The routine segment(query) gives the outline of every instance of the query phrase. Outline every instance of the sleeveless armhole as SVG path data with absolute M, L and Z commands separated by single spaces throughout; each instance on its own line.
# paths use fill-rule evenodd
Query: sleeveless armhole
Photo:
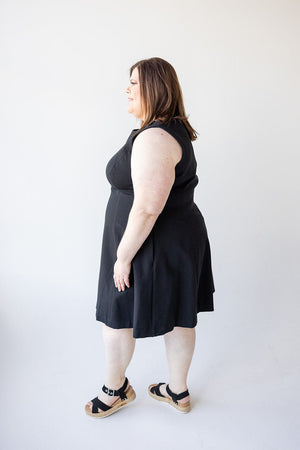
M 182 154 L 181 153 L 181 158 L 177 163 L 175 166 L 175 170 L 176 169 L 181 166 L 185 157 L 184 146 L 184 140 L 180 135 L 180 134 L 166 125 L 164 124 L 154 122 L 148 126 L 141 131 L 142 132 L 147 129 L 152 128 L 160 128 L 162 129 L 174 138 L 178 143 L 180 145 Z M 136 134 L 138 135 L 133 136 L 132 141 L 132 146 L 135 139 L 140 133 Z M 135 129 L 131 131 L 133 133 L 139 130 Z

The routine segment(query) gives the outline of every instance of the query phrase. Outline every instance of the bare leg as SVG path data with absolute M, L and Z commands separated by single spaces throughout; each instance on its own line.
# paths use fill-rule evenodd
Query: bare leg
M 113 329 L 104 324 L 102 330 L 105 353 L 105 362 L 106 368 L 105 385 L 111 389 L 119 389 L 123 384 L 125 380 L 125 372 L 132 358 L 134 352 L 136 339 L 133 336 L 133 329 Z M 120 397 L 114 396 L 109 396 L 101 390 L 98 398 L 109 406 L 116 401 Z M 92 402 L 87 402 L 91 409 L 92 411 Z M 102 410 L 98 408 L 99 413 Z M 130 387 L 128 386 L 126 390 Z
M 178 394 L 187 390 L 187 377 L 194 351 L 195 345 L 195 336 L 196 338 L 195 328 L 174 327 L 174 329 L 170 332 L 165 334 L 164 337 L 169 369 L 169 387 L 174 393 Z M 164 395 L 170 398 L 166 391 L 166 383 L 160 387 L 160 392 Z M 177 402 L 180 404 L 184 404 L 190 400 L 189 396 L 187 396 Z

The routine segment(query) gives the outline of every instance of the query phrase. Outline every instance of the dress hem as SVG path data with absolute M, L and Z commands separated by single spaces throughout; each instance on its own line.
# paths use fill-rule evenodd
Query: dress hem
M 96 320 L 103 323 L 109 327 L 115 329 L 128 329 L 132 328 L 134 330 L 133 333 L 133 337 L 135 338 L 139 338 L 156 337 L 161 336 L 171 331 L 176 327 L 191 328 L 195 328 L 198 322 L 197 317 L 193 323 L 194 324 L 188 323 L 190 324 L 180 323 L 175 323 L 166 328 L 159 330 L 152 330 L 151 332 L 147 332 L 134 328 L 132 324 L 129 324 L 125 326 L 117 326 L 106 319 L 100 318 L 100 316 L 96 315 Z M 209 310 L 198 311 L 197 314 L 200 312 L 210 312 L 215 311 L 213 309 Z

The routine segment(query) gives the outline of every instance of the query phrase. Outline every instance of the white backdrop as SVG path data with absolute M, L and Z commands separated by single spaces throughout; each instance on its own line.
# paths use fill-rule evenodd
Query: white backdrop
M 295 450 L 299 448 L 299 312 L 299 109 L 299 2 L 295 0 L 129 1 L 64 0 L 44 1 L 2 0 L 0 4 L 1 136 L 1 234 L 1 392 L 0 443 L 3 450 L 77 449 L 114 448 L 191 448 L 233 450 Z M 128 84 L 130 66 L 138 59 L 160 56 L 173 65 L 179 77 L 190 122 L 201 136 L 193 143 L 198 164 L 199 183 L 195 191 L 195 200 L 205 219 L 210 239 L 215 286 L 215 311 L 198 315 L 196 348 L 188 380 L 193 409 L 189 414 L 181 415 L 167 405 L 154 402 L 147 394 L 147 384 L 167 380 L 168 373 L 162 336 L 137 340 L 135 353 L 127 374 L 137 393 L 136 403 L 102 421 L 86 416 L 83 405 L 97 395 L 104 381 L 101 323 L 94 320 L 104 214 L 110 190 L 105 174 L 106 162 L 125 142 L 132 129 L 140 125 L 127 111 L 127 95 L 123 92 Z

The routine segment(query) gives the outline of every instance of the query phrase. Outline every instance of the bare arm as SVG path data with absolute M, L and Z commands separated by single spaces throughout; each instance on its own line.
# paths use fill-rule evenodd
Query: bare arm
M 153 227 L 157 218 L 162 211 L 167 200 L 175 179 L 175 166 L 181 158 L 181 148 L 178 142 L 169 134 L 163 130 L 158 128 L 150 128 L 143 132 L 135 139 L 132 150 L 131 163 L 131 171 L 134 193 L 134 201 L 128 219 L 127 225 L 117 251 L 117 257 L 119 261 L 126 265 L 130 264 L 133 258 L 149 234 Z M 125 285 L 129 286 L 129 279 Z

